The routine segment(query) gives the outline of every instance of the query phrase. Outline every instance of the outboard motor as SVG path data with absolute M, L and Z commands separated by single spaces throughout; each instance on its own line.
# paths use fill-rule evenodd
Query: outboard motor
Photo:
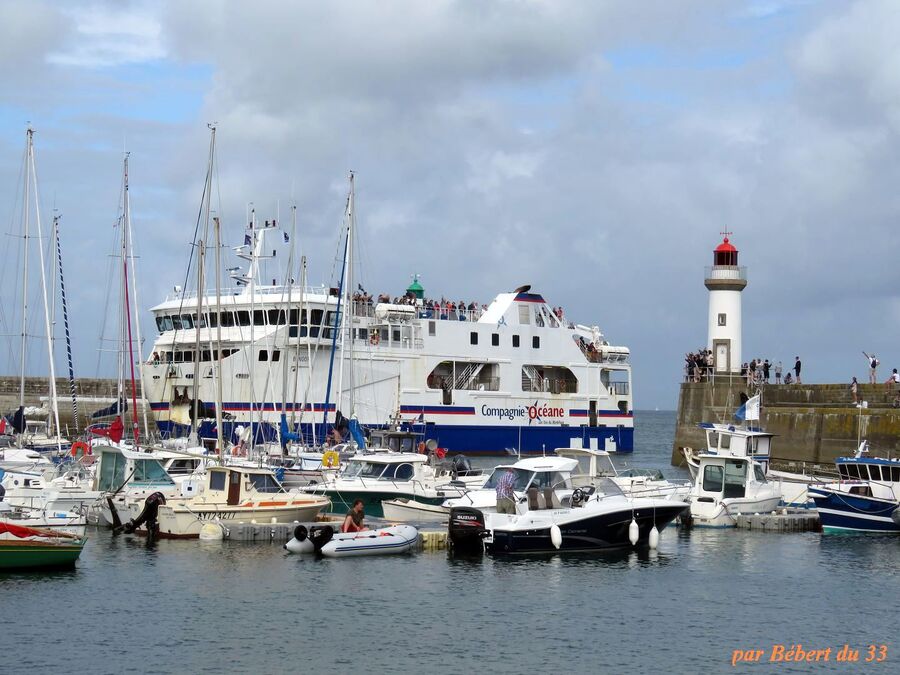
M 113 532 L 115 536 L 123 531 L 127 534 L 134 533 L 141 525 L 145 525 L 148 533 L 148 542 L 153 541 L 157 538 L 159 531 L 159 526 L 157 521 L 158 511 L 160 506 L 166 503 L 165 496 L 160 492 L 154 492 L 145 499 L 144 508 L 136 519 L 133 519 L 124 525 L 114 528 Z
M 334 529 L 329 525 L 323 526 L 315 526 L 310 528 L 308 535 L 309 540 L 313 545 L 315 552 L 319 553 L 323 546 L 329 542 L 334 537 Z
M 487 533 L 484 515 L 481 510 L 470 507 L 453 507 L 450 512 L 448 530 L 450 547 L 452 551 L 462 553 L 483 553 L 483 540 Z
M 467 475 L 472 469 L 470 460 L 464 455 L 455 455 L 452 460 L 452 466 L 453 472 L 456 476 L 463 475 Z

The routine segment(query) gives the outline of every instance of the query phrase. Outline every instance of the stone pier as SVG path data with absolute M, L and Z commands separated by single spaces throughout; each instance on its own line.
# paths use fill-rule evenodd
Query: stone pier
M 760 426 L 778 436 L 773 440 L 772 455 L 774 460 L 831 465 L 836 457 L 852 455 L 858 446 L 858 438 L 868 439 L 873 456 L 900 457 L 900 409 L 892 407 L 899 389 L 889 385 L 859 385 L 859 399 L 868 403 L 867 409 L 854 406 L 848 384 L 776 385 L 770 384 L 761 386 L 762 402 Z M 705 448 L 705 434 L 697 425 L 702 422 L 734 423 L 733 414 L 740 405 L 740 393 L 753 396 L 758 390 L 747 386 L 741 377 L 727 377 L 701 383 L 682 383 L 680 391 L 674 440 L 671 460 L 673 465 L 683 464 L 681 447 Z

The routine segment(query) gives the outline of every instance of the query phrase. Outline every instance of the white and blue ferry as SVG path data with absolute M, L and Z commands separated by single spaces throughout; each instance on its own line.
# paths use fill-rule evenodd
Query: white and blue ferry
M 291 265 L 279 269 L 275 263 L 289 260 L 288 234 L 273 222 L 249 231 L 237 256 L 250 262 L 248 269 L 230 268 L 238 288 L 204 292 L 201 297 L 180 288 L 152 309 L 158 334 L 142 370 L 142 390 L 163 435 L 182 434 L 190 426 L 195 397 L 204 402 L 200 435 L 215 436 L 211 420 L 218 378 L 228 435 L 242 425 L 275 436 L 283 413 L 291 429 L 311 446 L 333 433 L 336 412 L 355 416 L 363 426 L 380 427 L 398 417 L 451 452 L 497 454 L 511 452 L 538 453 L 562 446 L 624 452 L 633 450 L 632 382 L 628 348 L 609 344 L 597 326 L 575 323 L 528 286 L 497 295 L 489 305 L 429 301 L 417 279 L 400 299 L 375 300 L 363 293 L 351 296 L 334 288 L 294 285 Z
M 866 457 L 863 445 L 855 457 L 839 457 L 835 463 L 842 479 L 835 483 L 810 485 L 809 491 L 818 511 L 824 532 L 854 531 L 863 532 L 900 533 L 900 460 Z

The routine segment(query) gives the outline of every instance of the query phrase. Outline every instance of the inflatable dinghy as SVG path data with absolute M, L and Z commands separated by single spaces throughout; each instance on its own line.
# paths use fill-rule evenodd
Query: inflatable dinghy
M 415 527 L 407 525 L 397 525 L 384 528 L 353 533 L 335 533 L 331 526 L 314 526 L 308 529 L 302 525 L 298 525 L 291 540 L 284 545 L 285 550 L 294 553 L 317 553 L 329 557 L 346 557 L 368 555 L 383 555 L 404 553 L 413 549 L 418 540 L 418 531 Z

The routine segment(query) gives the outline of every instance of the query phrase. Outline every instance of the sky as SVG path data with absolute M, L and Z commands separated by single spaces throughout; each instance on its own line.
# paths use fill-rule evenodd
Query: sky
M 350 170 L 356 174 L 360 282 L 371 292 L 400 293 L 417 273 L 428 295 L 480 300 L 528 284 L 579 324 L 598 325 L 610 341 L 632 349 L 635 408 L 675 408 L 685 352 L 706 346 L 707 297 L 702 278 L 723 231 L 729 231 L 750 279 L 743 296 L 744 358 L 803 359 L 805 382 L 846 382 L 867 373 L 862 351 L 877 353 L 884 370 L 900 365 L 900 266 L 897 259 L 900 170 L 900 3 L 795 0 L 583 2 L 557 0 L 285 2 L 108 2 L 0 0 L 0 218 L 8 238 L 0 280 L 6 373 L 18 373 L 15 297 L 24 130 L 33 125 L 43 223 L 59 212 L 76 374 L 87 377 L 112 374 L 112 361 L 97 356 L 109 327 L 110 254 L 115 242 L 123 152 L 128 152 L 142 324 L 148 340 L 154 336 L 149 309 L 183 281 L 205 178 L 210 122 L 217 126 L 216 211 L 231 242 L 240 245 L 248 202 L 262 218 L 286 217 L 295 203 L 301 251 L 310 258 L 310 282 L 329 282 Z M 40 347 L 32 347 L 28 367 L 40 372 Z

